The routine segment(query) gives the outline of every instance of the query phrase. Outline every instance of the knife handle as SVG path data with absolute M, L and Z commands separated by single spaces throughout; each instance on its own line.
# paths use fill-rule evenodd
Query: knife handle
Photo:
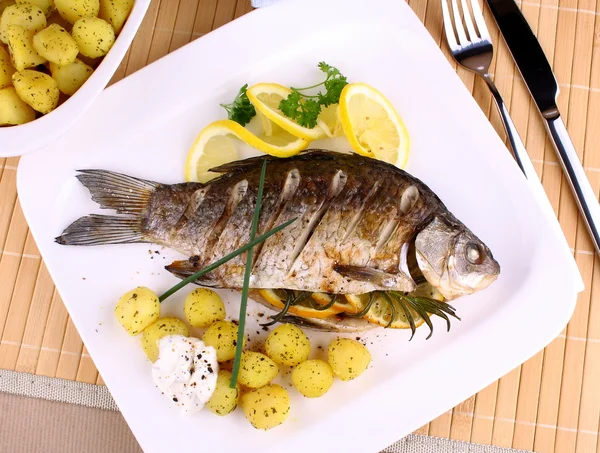
M 546 123 L 565 174 L 573 192 L 581 213 L 585 221 L 595 248 L 600 255 L 600 204 L 596 193 L 593 189 L 589 181 L 562 119 L 559 115 L 553 118 L 546 118 Z
M 523 172 L 528 180 L 535 182 L 538 178 L 537 174 L 518 132 L 511 118 L 503 100 L 497 88 L 488 73 L 483 76 L 493 96 L 499 111 L 503 123 L 505 127 L 514 157 L 518 166 Z

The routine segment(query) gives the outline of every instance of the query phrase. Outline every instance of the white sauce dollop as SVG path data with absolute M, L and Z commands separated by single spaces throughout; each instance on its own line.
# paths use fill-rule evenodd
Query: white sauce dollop
M 159 351 L 159 357 L 153 365 L 152 370 L 153 379 L 158 388 L 169 398 L 180 407 L 183 413 L 193 413 L 202 409 L 215 390 L 219 368 L 215 349 L 210 346 L 206 346 L 201 340 L 180 335 L 165 336 L 158 341 Z

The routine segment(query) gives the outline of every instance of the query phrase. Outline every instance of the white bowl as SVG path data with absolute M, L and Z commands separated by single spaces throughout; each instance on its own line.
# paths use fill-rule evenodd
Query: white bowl
M 129 17 L 122 30 L 111 49 L 89 79 L 74 95 L 52 112 L 33 121 L 22 125 L 6 127 L 0 127 L 0 157 L 5 157 L 21 155 L 34 151 L 54 141 L 71 128 L 106 86 L 119 66 L 141 25 L 143 19 L 150 4 L 150 0 L 136 0 Z

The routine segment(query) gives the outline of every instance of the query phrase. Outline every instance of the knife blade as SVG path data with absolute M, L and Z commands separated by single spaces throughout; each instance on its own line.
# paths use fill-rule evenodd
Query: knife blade
M 538 40 L 514 0 L 487 0 L 488 5 L 524 81 L 545 122 L 567 180 L 572 190 L 597 253 L 600 254 L 600 206 L 597 195 L 589 181 L 562 119 L 556 101 L 559 91 L 559 87 L 550 65 Z

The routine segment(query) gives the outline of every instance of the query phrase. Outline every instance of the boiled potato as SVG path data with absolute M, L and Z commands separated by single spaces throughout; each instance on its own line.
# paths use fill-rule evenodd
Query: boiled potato
M 371 360 L 371 355 L 367 348 L 356 340 L 344 338 L 337 338 L 330 343 L 328 350 L 328 360 L 335 375 L 342 380 L 347 381 L 354 379 L 364 372 L 367 368 Z
M 27 4 L 34 5 L 40 8 L 44 13 L 46 17 L 49 17 L 52 13 L 54 11 L 55 7 L 53 0 L 16 0 L 16 4 Z
M 135 0 L 100 0 L 100 4 L 99 17 L 111 24 L 116 34 L 119 34 L 132 9 Z
M 79 52 L 77 44 L 68 32 L 63 28 L 56 24 L 52 24 L 43 30 L 37 33 L 33 38 L 33 46 L 37 54 L 51 62 L 62 66 L 73 63 L 76 59 Z
M 159 319 L 144 329 L 141 341 L 143 350 L 151 361 L 154 362 L 159 358 L 159 350 L 158 341 L 164 337 L 174 335 L 181 335 L 187 337 L 189 336 L 189 330 L 186 324 L 178 318 L 168 317 Z
M 51 76 L 37 71 L 27 69 L 13 74 L 13 84 L 20 98 L 28 104 L 35 110 L 44 114 L 48 113 L 55 109 L 58 104 L 59 96 L 60 95 L 56 81 Z
M 237 382 L 235 388 L 230 388 L 230 382 L 232 374 L 230 371 L 221 369 L 218 374 L 216 388 L 208 402 L 206 403 L 206 407 L 214 413 L 223 416 L 229 414 L 237 407 L 240 391 Z
M 276 384 L 272 384 L 261 388 L 256 389 L 242 395 L 241 400 L 241 406 L 245 416 L 255 428 L 266 430 L 270 429 L 281 424 L 287 419 L 290 408 L 290 401 L 286 390 L 282 387 Z
M 140 286 L 124 294 L 117 303 L 114 311 L 117 319 L 130 335 L 134 336 L 139 334 L 147 327 L 154 322 L 159 319 L 160 307 L 159 297 L 149 288 Z
M 200 288 L 191 292 L 186 298 L 184 305 L 184 313 L 189 323 L 194 327 L 207 327 L 214 323 L 225 319 L 225 307 L 219 295 L 210 289 Z
M 88 17 L 79 20 L 73 25 L 72 34 L 80 50 L 82 55 L 92 58 L 96 58 L 104 56 L 108 53 L 115 41 L 115 34 L 111 25 L 103 19 Z
M 4 10 L 10 6 L 15 4 L 15 1 L 13 0 L 0 0 L 0 16 L 3 14 Z
M 13 66 L 19 71 L 28 68 L 34 67 L 45 63 L 46 59 L 38 55 L 33 46 L 33 36 L 35 32 L 27 30 L 20 26 L 16 25 L 12 25 L 8 27 L 9 43 L 9 49 Z
M 12 76 L 16 71 L 11 62 L 9 54 L 0 44 L 0 89 L 7 87 L 12 85 Z
M 216 350 L 218 362 L 224 362 L 234 358 L 237 343 L 238 329 L 238 325 L 229 321 L 217 321 L 206 330 L 202 338 L 204 342 L 207 346 L 212 346 Z M 243 347 L 247 341 L 244 337 Z
M 14 87 L 8 87 L 0 90 L 0 126 L 11 125 L 17 125 L 26 123 L 34 120 L 36 117 L 35 111 L 18 96 Z
M 50 68 L 52 76 L 56 81 L 60 91 L 65 94 L 71 96 L 86 82 L 93 72 L 93 69 L 77 58 L 73 63 L 67 65 L 61 66 L 51 63 Z
M 294 366 L 308 359 L 310 352 L 310 342 L 308 338 L 300 328 L 291 324 L 284 324 L 279 326 L 268 335 L 265 345 L 265 349 L 268 356 L 279 364 L 290 366 Z
M 238 378 L 238 382 L 246 387 L 255 388 L 263 387 L 268 384 L 278 375 L 279 371 L 277 364 L 267 356 L 261 353 L 252 351 L 244 351 L 241 357 Z
M 8 27 L 12 25 L 18 25 L 29 31 L 38 32 L 45 28 L 47 24 L 44 12 L 38 6 L 27 4 L 21 4 L 19 5 L 13 5 L 6 8 L 0 19 L 0 40 L 6 44 L 8 43 Z
M 326 361 L 316 359 L 304 361 L 294 368 L 291 376 L 294 387 L 303 395 L 310 398 L 319 397 L 325 394 L 330 388 L 334 381 L 334 374 L 330 365 Z
M 54 0 L 56 8 L 61 16 L 70 23 L 73 24 L 82 18 L 91 17 L 96 17 L 98 14 L 100 6 L 99 0 Z

